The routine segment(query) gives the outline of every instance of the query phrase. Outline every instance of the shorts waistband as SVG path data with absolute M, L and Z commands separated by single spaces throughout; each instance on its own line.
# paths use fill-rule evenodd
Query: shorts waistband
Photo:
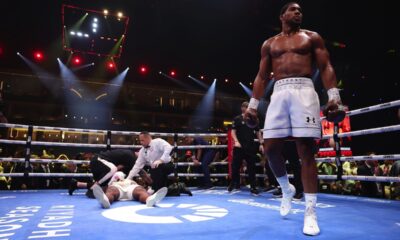
M 314 88 L 313 82 L 312 79 L 304 77 L 294 77 L 290 78 L 287 78 L 281 79 L 275 82 L 274 89 L 274 91 L 278 91 L 286 89 L 291 89 L 310 88 Z

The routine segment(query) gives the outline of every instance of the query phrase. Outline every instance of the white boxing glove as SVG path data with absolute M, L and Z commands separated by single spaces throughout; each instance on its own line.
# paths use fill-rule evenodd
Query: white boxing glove
M 119 171 L 115 173 L 111 179 L 109 183 L 110 186 L 113 182 L 123 181 L 124 180 L 126 176 L 123 172 Z

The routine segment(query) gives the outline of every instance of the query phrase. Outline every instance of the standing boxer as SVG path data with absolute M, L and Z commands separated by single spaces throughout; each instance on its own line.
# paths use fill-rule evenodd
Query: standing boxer
M 292 2 L 283 6 L 280 13 L 280 18 L 282 25 L 282 32 L 264 42 L 261 49 L 261 58 L 259 70 L 253 85 L 253 94 L 246 112 L 246 119 L 255 119 L 259 100 L 263 94 L 272 72 L 276 81 L 265 121 L 264 138 L 264 148 L 271 167 L 282 189 L 283 194 L 280 212 L 282 216 L 286 216 L 291 208 L 291 200 L 295 193 L 295 187 L 289 183 L 282 154 L 283 145 L 286 138 L 291 137 L 295 138 L 298 154 L 302 161 L 302 179 L 304 188 L 306 205 L 303 233 L 307 235 L 316 235 L 320 233 L 315 209 L 317 197 L 317 170 L 314 155 L 315 144 L 313 140 L 321 137 L 320 118 L 319 112 L 320 106 L 318 96 L 314 89 L 311 77 L 314 62 L 320 71 L 324 86 L 327 90 L 329 98 L 327 111 L 328 115 L 338 110 L 341 103 L 335 72 L 329 60 L 329 55 L 322 38 L 318 33 L 299 28 L 302 21 L 302 10 L 299 4 Z

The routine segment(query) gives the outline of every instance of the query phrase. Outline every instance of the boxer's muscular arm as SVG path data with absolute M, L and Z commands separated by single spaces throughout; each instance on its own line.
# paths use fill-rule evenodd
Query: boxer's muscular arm
M 260 99 L 263 95 L 268 82 L 270 80 L 269 77 L 272 70 L 271 64 L 270 49 L 270 40 L 266 40 L 263 44 L 261 48 L 261 58 L 259 68 L 259 70 L 253 84 L 253 98 Z
M 324 87 L 328 90 L 329 89 L 337 87 L 337 82 L 335 73 L 333 68 L 330 62 L 329 54 L 325 46 L 324 41 L 321 36 L 317 33 L 312 31 L 311 36 L 310 35 L 313 45 L 313 51 L 318 69 L 319 69 Z

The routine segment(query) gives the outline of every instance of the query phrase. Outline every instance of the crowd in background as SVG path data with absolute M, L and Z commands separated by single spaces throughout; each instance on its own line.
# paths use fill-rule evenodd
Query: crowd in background
M 340 181 L 324 180 L 319 180 L 319 191 L 325 193 L 330 193 L 371 197 L 393 199 L 400 200 L 400 183 L 345 180 Z M 90 160 L 95 153 L 89 152 L 85 152 L 74 155 L 68 155 L 50 148 L 35 152 L 31 155 L 32 160 L 29 168 L 29 172 L 36 173 L 90 173 L 89 164 L 75 164 L 67 161 L 68 159 L 83 160 Z M 343 162 L 343 175 L 381 176 L 400 177 L 400 160 L 395 161 L 393 160 L 377 161 L 370 160 L 366 161 Z M 67 189 L 72 177 L 31 177 L 27 178 L 21 177 L 0 177 L 0 190 L 7 190 L 34 189 Z M 229 177 L 213 177 L 212 173 L 228 173 L 228 164 L 210 164 L 211 181 L 214 186 L 228 186 L 230 181 Z M 23 173 L 25 169 L 24 163 L 8 162 L 4 161 L 0 163 L 0 173 Z M 337 168 L 334 163 L 318 162 L 318 174 L 323 175 L 337 175 Z M 186 151 L 179 151 L 174 162 L 185 162 L 192 163 L 195 150 L 190 150 Z M 274 183 L 267 177 L 257 177 L 257 184 L 260 190 L 270 190 L 276 187 Z M 266 174 L 268 170 L 267 159 L 259 152 L 256 174 Z M 200 166 L 193 165 L 177 166 L 177 173 L 201 173 Z M 217 149 L 213 162 L 228 162 L 228 152 L 227 148 Z M 179 177 L 179 181 L 184 182 L 189 186 L 198 186 L 201 177 Z M 14 154 L 2 157 L 24 158 L 25 154 L 25 147 L 18 147 Z M 35 163 L 33 159 L 54 159 L 65 160 L 65 164 L 59 163 Z M 241 177 L 241 186 L 249 185 L 245 177 Z M 240 170 L 243 173 L 247 173 L 246 162 L 244 162 Z M 288 162 L 288 173 L 294 173 Z M 226 144 L 226 140 L 222 140 L 217 144 Z M 79 178 L 83 180 L 88 180 L 88 178 Z M 371 155 L 374 153 L 367 153 Z

